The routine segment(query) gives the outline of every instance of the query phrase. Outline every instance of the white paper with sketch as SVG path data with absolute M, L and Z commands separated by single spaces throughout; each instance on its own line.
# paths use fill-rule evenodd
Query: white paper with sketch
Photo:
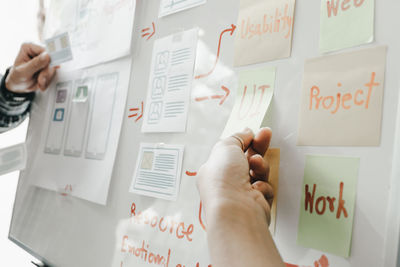
M 182 11 L 191 8 L 204 4 L 208 1 L 206 0 L 161 0 L 160 3 L 159 17 L 161 18 L 162 17 Z
M 151 68 L 144 117 L 144 121 L 142 127 L 142 132 L 186 132 L 187 117 L 194 69 L 198 36 L 198 29 L 196 28 L 184 32 L 180 32 L 157 40 L 154 44 Z
M 125 103 L 128 91 L 131 59 L 127 57 L 117 61 L 92 68 L 73 72 L 58 71 L 57 79 L 46 93 L 46 97 L 38 97 L 39 104 L 33 106 L 31 121 L 32 142 L 40 139 L 40 146 L 27 171 L 34 185 L 47 189 L 70 195 L 100 204 L 106 205 L 109 186 L 112 174 L 125 108 Z M 47 104 L 47 110 L 42 107 Z
M 131 40 L 134 19 L 136 0 L 52 0 L 46 15 L 46 22 L 44 30 L 44 38 L 48 39 L 65 32 L 69 33 L 71 42 L 72 52 L 74 59 L 70 62 L 63 65 L 63 68 L 70 70 L 83 68 L 110 61 L 130 54 Z
M 130 189 L 130 192 L 152 197 L 170 200 L 176 200 L 178 196 L 180 184 L 184 149 L 183 145 L 150 144 L 145 143 L 140 143 L 139 154 L 136 164 L 135 172 Z

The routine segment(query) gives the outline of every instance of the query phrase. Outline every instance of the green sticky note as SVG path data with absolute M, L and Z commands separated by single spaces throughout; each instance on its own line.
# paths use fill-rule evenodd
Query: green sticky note
M 306 156 L 306 162 L 302 192 L 298 230 L 297 243 L 301 246 L 311 248 L 344 257 L 349 257 L 350 255 L 354 211 L 355 207 L 356 185 L 359 167 L 359 159 L 347 157 L 321 156 Z
M 320 51 L 323 53 L 356 46 L 367 43 L 372 42 L 374 38 L 374 16 L 375 0 L 321 0 L 321 13 L 320 18 L 321 22 L 320 29 Z
M 251 129 L 255 132 L 257 132 L 264 118 L 266 111 L 267 111 L 272 99 L 275 83 L 275 77 L 276 69 L 272 67 L 243 71 L 239 75 L 239 82 L 234 106 L 225 128 L 221 137 L 227 137 L 240 131 L 247 127 Z

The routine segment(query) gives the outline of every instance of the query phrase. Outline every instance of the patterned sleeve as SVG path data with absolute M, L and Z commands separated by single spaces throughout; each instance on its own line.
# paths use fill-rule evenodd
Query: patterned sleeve
M 29 93 L 18 94 L 8 91 L 5 85 L 5 81 L 9 71 L 8 69 L 3 77 L 0 75 L 1 82 L 0 87 L 0 133 L 7 131 L 14 128 L 23 122 L 28 115 L 30 110 L 31 104 L 34 98 L 35 92 Z

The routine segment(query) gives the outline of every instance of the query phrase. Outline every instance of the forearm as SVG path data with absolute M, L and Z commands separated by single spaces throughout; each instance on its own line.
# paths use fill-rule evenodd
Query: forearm
M 262 208 L 257 207 L 255 202 L 245 200 L 237 203 L 228 203 L 212 207 L 205 207 L 210 211 L 207 215 L 207 234 L 211 258 L 214 267 L 226 267 L 224 266 L 237 267 L 249 266 L 256 267 L 276 267 L 285 266 L 274 243 L 268 228 L 267 220 Z
M 34 93 L 22 94 L 18 94 L 10 92 L 6 87 L 5 82 L 8 73 L 8 71 L 4 77 L 0 77 L 0 133 L 4 132 L 13 128 L 20 124 L 28 115 L 30 108 L 31 102 L 34 97 Z

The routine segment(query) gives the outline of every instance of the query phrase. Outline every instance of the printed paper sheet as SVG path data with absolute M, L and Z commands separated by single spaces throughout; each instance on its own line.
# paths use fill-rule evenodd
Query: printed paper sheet
M 198 28 L 182 32 L 180 32 L 163 38 L 156 41 L 154 45 L 151 69 L 144 116 L 144 121 L 142 128 L 142 132 L 185 132 L 191 91 L 196 53 L 198 34 Z
M 180 145 L 152 144 L 141 143 L 139 150 L 139 155 L 136 165 L 136 169 L 130 189 L 130 192 L 162 199 L 171 200 L 176 200 L 178 196 L 181 177 L 184 146 Z
M 100 204 L 105 205 L 107 200 L 109 186 L 111 179 L 124 113 L 130 73 L 130 58 L 124 58 L 117 61 L 81 71 L 67 72 L 59 70 L 57 78 L 47 92 L 48 96 L 47 101 L 39 104 L 48 105 L 47 114 L 43 114 L 44 110 L 33 110 L 31 119 L 34 126 L 33 132 L 40 131 L 41 138 L 40 149 L 36 154 L 33 164 L 26 170 L 33 179 L 32 183 L 40 187 Z
M 191 8 L 204 4 L 208 1 L 206 0 L 161 0 L 159 14 L 159 18 L 169 15 L 185 10 Z
M 48 39 L 65 32 L 68 32 L 71 40 L 72 53 L 74 58 L 71 62 L 65 64 L 61 67 L 66 70 L 70 70 L 83 68 L 110 61 L 130 54 L 131 40 L 134 19 L 136 0 L 53 0 L 47 13 L 44 35 L 45 39 Z

